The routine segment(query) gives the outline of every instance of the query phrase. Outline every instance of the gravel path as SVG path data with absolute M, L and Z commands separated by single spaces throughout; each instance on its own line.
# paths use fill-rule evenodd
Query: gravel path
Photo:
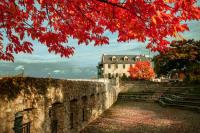
M 167 107 L 162 107 L 155 103 L 135 102 L 131 101 L 123 102 L 125 101 L 121 102 L 118 102 L 109 109 L 103 113 L 100 117 L 88 125 L 81 133 L 200 133 L 200 114 L 192 111 L 178 109 Z

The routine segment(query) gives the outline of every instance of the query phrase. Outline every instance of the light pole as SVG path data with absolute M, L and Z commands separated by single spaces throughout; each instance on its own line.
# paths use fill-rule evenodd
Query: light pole
M 51 78 L 51 73 L 48 73 L 48 78 Z
M 24 68 L 25 67 L 21 68 L 22 72 L 21 75 L 22 73 L 22 77 L 24 77 Z

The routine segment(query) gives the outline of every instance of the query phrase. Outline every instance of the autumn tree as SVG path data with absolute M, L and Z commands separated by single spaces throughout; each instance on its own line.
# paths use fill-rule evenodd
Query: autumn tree
M 199 80 L 200 82 L 200 41 L 190 40 L 184 40 L 180 41 L 173 41 L 170 45 L 170 49 L 168 52 L 164 53 L 160 53 L 159 55 L 155 56 L 153 60 L 155 65 L 155 72 L 159 75 L 165 75 L 169 73 L 170 71 L 175 70 L 178 72 L 179 72 L 183 71 L 187 76 L 190 80 Z
M 95 46 L 109 43 L 109 37 L 104 34 L 107 31 L 118 33 L 118 41 L 123 42 L 135 39 L 142 42 L 148 41 L 147 47 L 154 51 L 165 51 L 170 42 L 165 39 L 169 36 L 175 37 L 179 32 L 183 32 L 189 30 L 187 24 L 183 24 L 182 21 L 199 20 L 200 18 L 200 9 L 196 4 L 197 0 L 47 0 L 0 0 L 0 60 L 14 61 L 14 57 L 13 54 L 21 53 L 32 53 L 33 49 L 33 45 L 30 40 L 36 40 L 47 47 L 49 52 L 53 52 L 60 55 L 62 57 L 68 57 L 74 54 L 74 47 L 68 44 L 69 39 L 72 38 L 78 40 L 78 44 L 94 44 Z
M 132 66 L 130 67 L 128 73 L 129 71 L 131 79 L 137 79 L 148 80 L 154 77 L 155 73 L 154 75 L 154 71 L 152 67 L 151 66 L 150 62 L 148 61 L 137 61 L 134 66 Z

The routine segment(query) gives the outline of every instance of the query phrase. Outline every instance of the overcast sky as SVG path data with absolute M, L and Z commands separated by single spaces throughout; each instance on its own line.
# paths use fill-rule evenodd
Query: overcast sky
M 26 54 L 21 54 L 15 55 L 15 63 L 9 63 L 0 61 L 0 76 L 5 75 L 14 75 L 21 72 L 21 68 L 25 68 L 25 74 L 32 76 L 43 77 L 48 76 L 48 72 L 58 78 L 90 78 L 96 76 L 96 66 L 100 60 L 103 53 L 108 54 L 149 54 L 149 50 L 145 49 L 145 43 L 141 43 L 136 41 L 132 41 L 124 43 L 119 43 L 115 40 L 117 40 L 117 34 L 105 33 L 110 36 L 110 45 L 97 46 L 95 47 L 91 45 L 87 46 L 83 45 L 78 45 L 75 40 L 70 40 L 72 41 L 68 42 L 76 48 L 75 53 L 72 57 L 68 58 L 61 58 L 59 55 L 49 54 L 46 47 L 36 41 L 33 41 L 34 47 L 34 51 L 32 55 Z M 192 21 L 188 23 L 189 25 L 190 31 L 184 32 L 183 35 L 185 39 L 191 39 L 200 40 L 200 21 Z M 152 56 L 155 53 L 151 53 Z

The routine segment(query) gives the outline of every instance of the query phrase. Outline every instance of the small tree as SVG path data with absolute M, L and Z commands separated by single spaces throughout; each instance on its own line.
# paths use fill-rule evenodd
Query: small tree
M 130 81 L 130 77 L 126 76 L 128 75 L 123 74 L 123 76 L 119 78 L 123 81 Z
M 136 62 L 135 66 L 132 67 L 132 65 L 129 69 L 129 71 L 131 79 L 139 79 L 148 80 L 154 77 L 155 73 L 154 75 L 154 71 L 152 67 L 151 66 L 149 61 L 139 61 L 137 62 Z

